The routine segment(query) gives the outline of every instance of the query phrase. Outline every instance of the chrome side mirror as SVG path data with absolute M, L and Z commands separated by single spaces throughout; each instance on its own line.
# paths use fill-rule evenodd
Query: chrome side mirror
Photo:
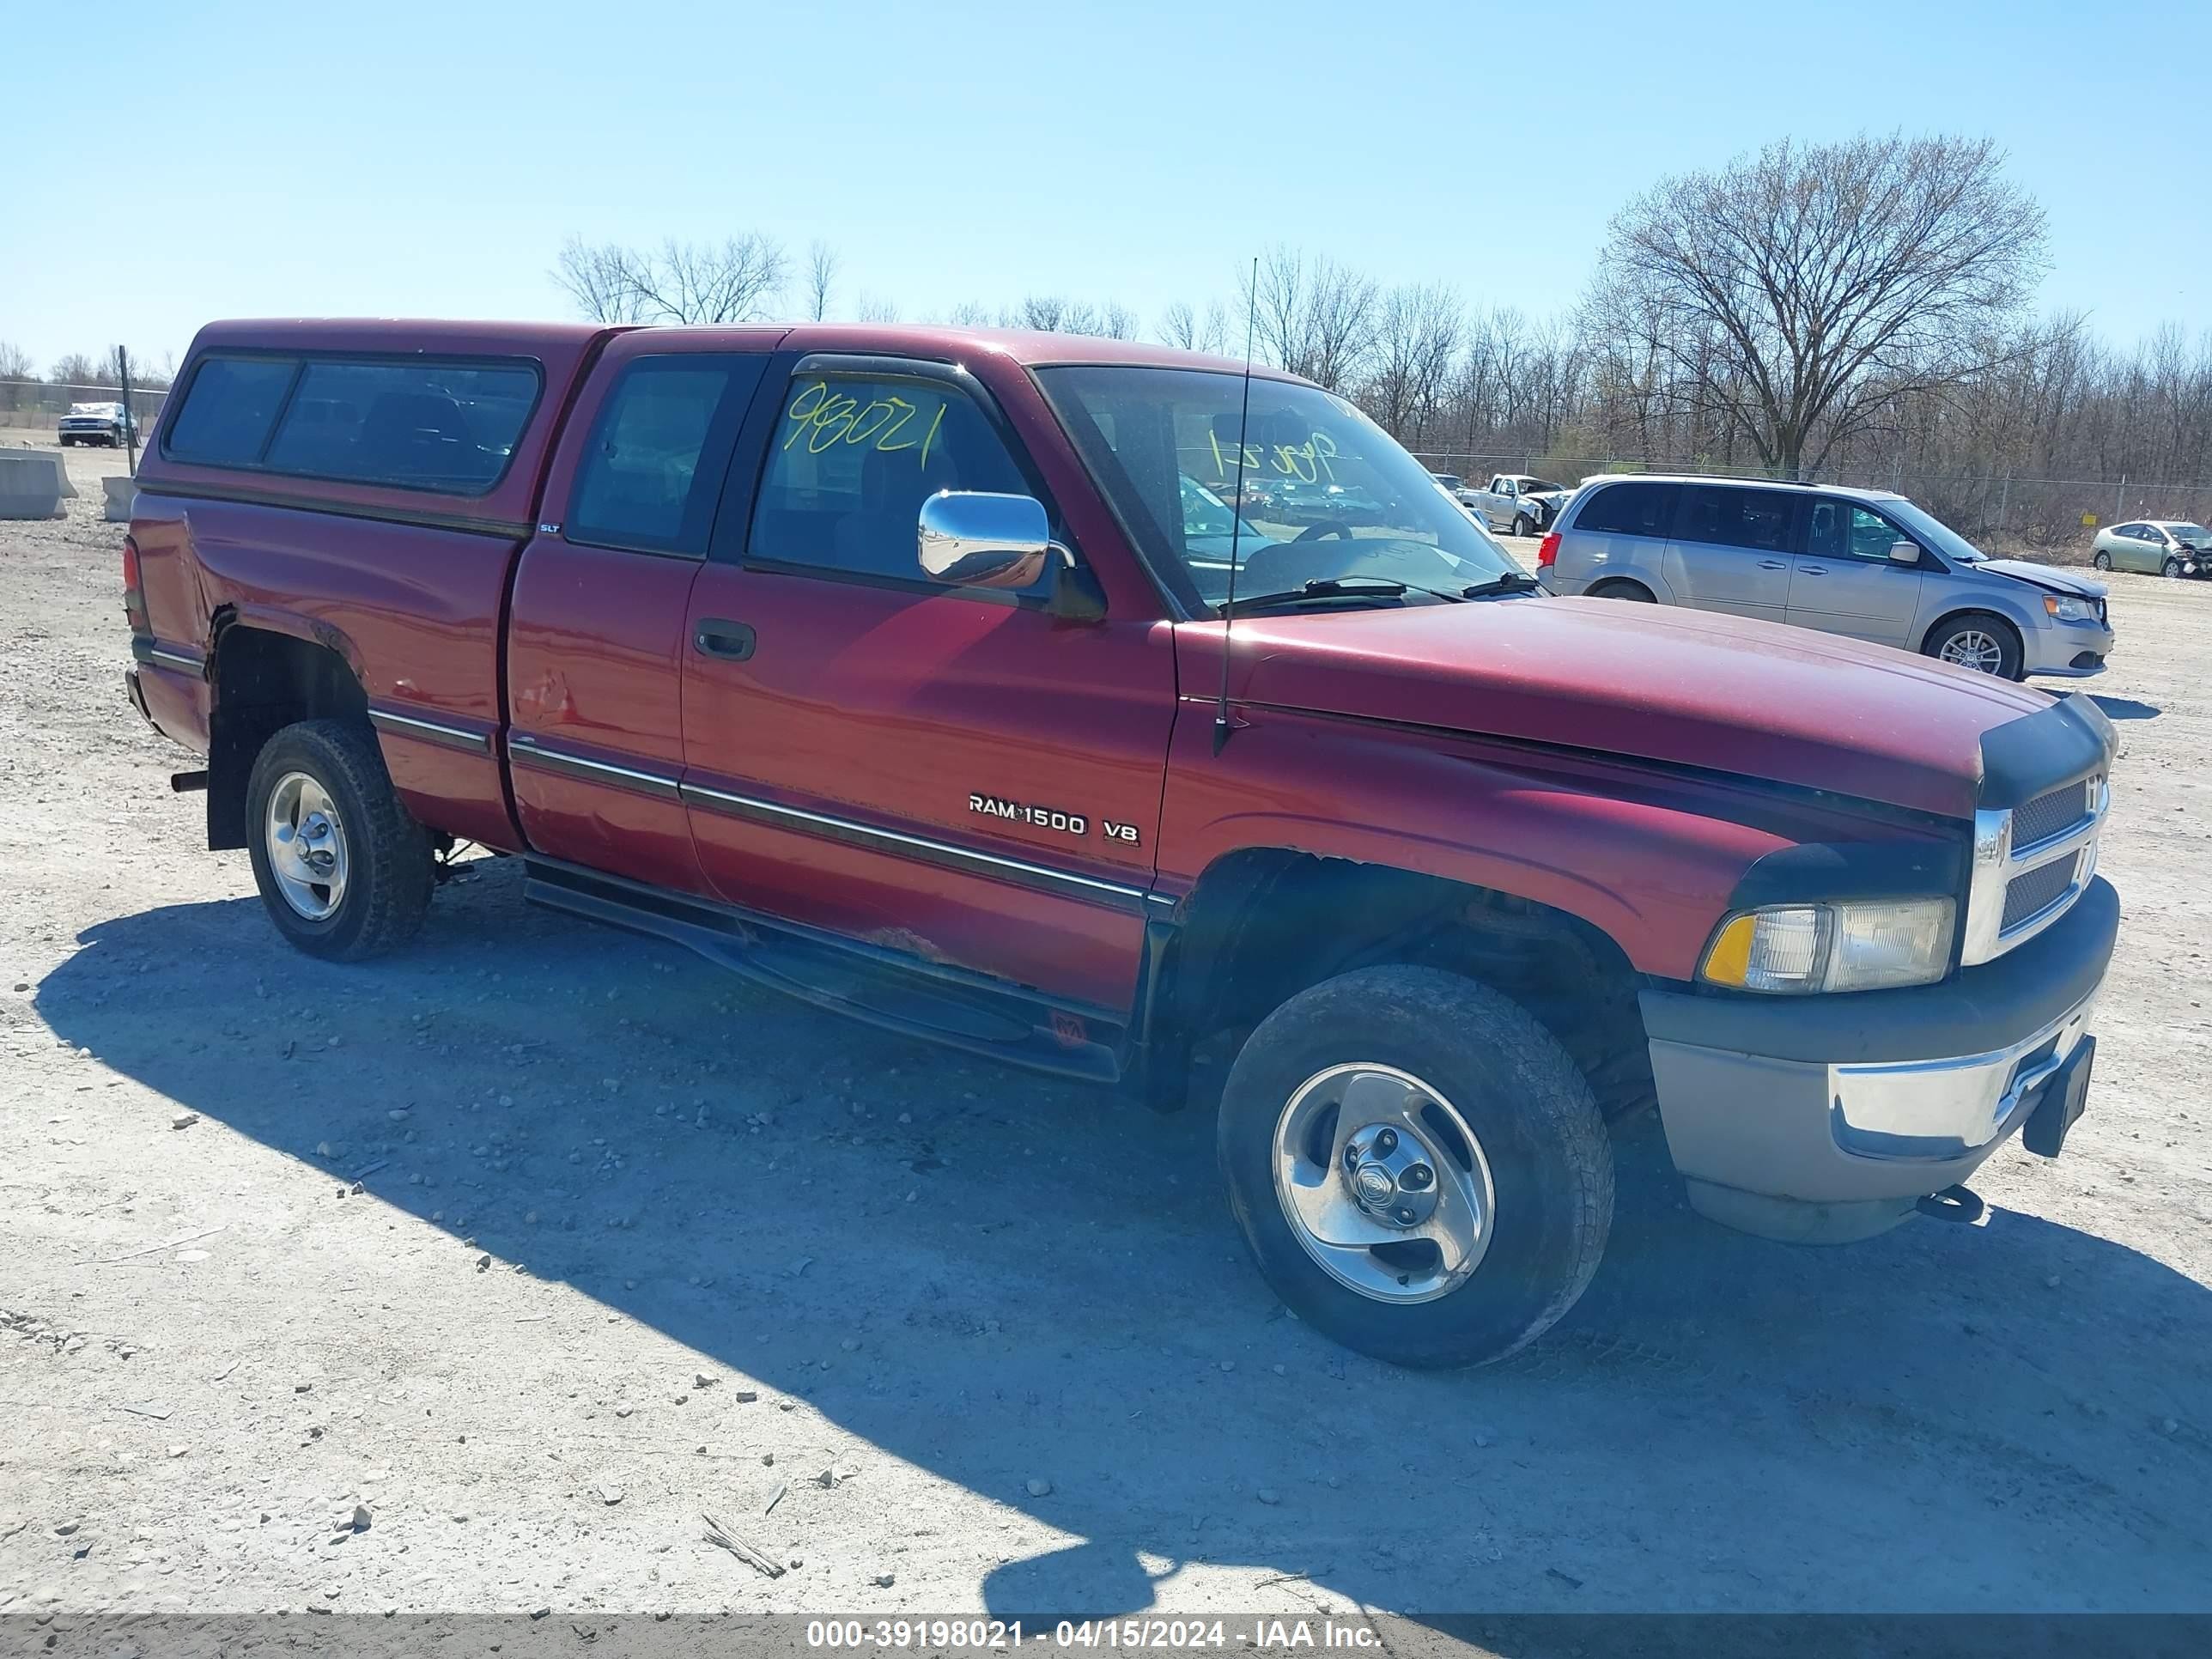
M 1888 558 L 1894 563 L 1904 566 L 1917 566 L 1921 562 L 1922 550 L 1917 544 L 1909 540 L 1899 540 L 1891 544 L 1888 550 Z
M 933 580 L 956 586 L 1012 589 L 1030 586 L 1042 575 L 1054 548 L 1044 506 L 1030 495 L 945 490 L 931 496 L 922 502 L 918 515 L 917 557 L 922 571 Z

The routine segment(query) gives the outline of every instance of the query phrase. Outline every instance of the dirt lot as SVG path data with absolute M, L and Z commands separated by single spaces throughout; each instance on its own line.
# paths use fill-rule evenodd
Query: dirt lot
M 441 894 L 420 941 L 395 960 L 339 969 L 283 949 L 261 915 L 245 856 L 200 851 L 203 803 L 166 783 L 187 762 L 124 703 L 117 527 L 97 521 L 105 452 L 71 452 L 82 498 L 66 521 L 0 527 L 0 1609 L 755 1610 L 2125 1609 L 2212 1607 L 2212 1019 L 2208 1018 L 2211 586 L 2112 578 L 2119 651 L 2096 692 L 2125 738 L 2104 865 L 2127 905 L 2089 1114 L 2056 1164 L 2008 1150 L 1977 1182 L 1994 1209 L 1982 1230 L 1921 1222 L 1844 1251 L 1797 1249 L 1724 1233 L 1682 1210 L 1648 1130 L 1624 1148 L 1623 1205 L 1599 1282 L 1554 1335 L 1502 1370 L 1408 1375 L 1344 1353 L 1285 1316 L 1244 1259 L 1212 1176 L 1208 1127 L 912 1046 L 744 988 L 682 952 L 525 908 L 514 866 L 484 860 Z M 700 1511 L 720 1515 L 789 1565 L 774 1580 L 701 1540 Z

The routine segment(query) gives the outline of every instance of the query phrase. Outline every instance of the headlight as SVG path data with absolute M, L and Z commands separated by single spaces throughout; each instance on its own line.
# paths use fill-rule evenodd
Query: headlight
M 2084 599 L 2046 595 L 2044 599 L 2044 606 L 2048 616 L 2059 622 L 2088 622 L 2096 619 L 2093 604 Z
M 1954 901 L 1946 898 L 1771 907 L 1735 915 L 1720 928 L 1706 954 L 1700 975 L 1710 982 L 1740 989 L 1781 993 L 1860 990 L 1934 982 L 1942 978 L 1949 968 L 1954 917 Z

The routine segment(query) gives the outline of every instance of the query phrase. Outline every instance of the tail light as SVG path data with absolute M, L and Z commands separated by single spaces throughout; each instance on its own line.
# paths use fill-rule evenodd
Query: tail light
M 1537 564 L 1540 569 L 1555 567 L 1561 540 L 1561 532 L 1553 529 L 1543 537 L 1537 553 Z
M 150 638 L 153 633 L 142 589 L 140 553 L 133 538 L 126 536 L 123 549 L 124 601 L 126 617 L 134 635 Z

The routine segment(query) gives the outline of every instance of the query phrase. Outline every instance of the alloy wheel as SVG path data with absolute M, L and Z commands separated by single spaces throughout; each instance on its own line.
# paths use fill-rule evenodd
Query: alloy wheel
M 1291 1230 L 1316 1263 L 1346 1288 L 1381 1303 L 1409 1304 L 1429 1301 L 1455 1290 L 1474 1273 L 1488 1248 L 1495 1228 L 1495 1190 L 1487 1158 L 1463 1115 L 1443 1094 L 1413 1074 L 1377 1062 L 1333 1066 L 1310 1079 L 1294 1092 L 1278 1120 L 1273 1150 L 1276 1194 Z

